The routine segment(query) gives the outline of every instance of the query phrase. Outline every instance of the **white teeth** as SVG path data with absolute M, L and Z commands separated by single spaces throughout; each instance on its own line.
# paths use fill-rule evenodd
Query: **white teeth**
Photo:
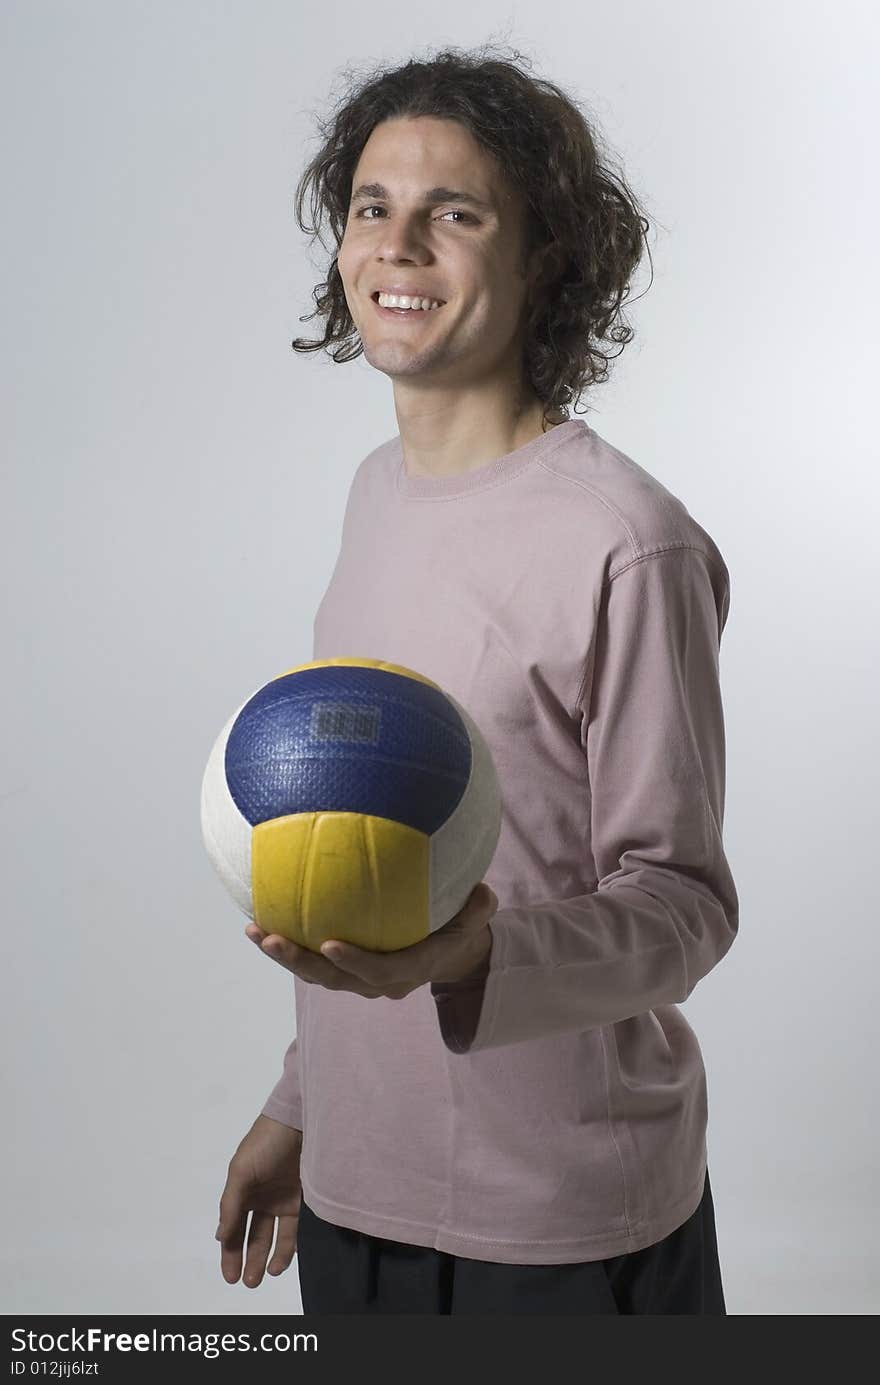
M 381 307 L 395 307 L 413 310 L 431 310 L 441 305 L 439 301 L 426 298 L 411 297 L 402 295 L 386 294 L 380 292 L 377 299 Z

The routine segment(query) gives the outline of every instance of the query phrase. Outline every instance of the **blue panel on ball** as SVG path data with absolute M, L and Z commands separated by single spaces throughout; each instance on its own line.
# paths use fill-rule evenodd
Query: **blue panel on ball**
M 242 708 L 229 734 L 225 757 L 226 779 L 234 802 L 251 826 L 292 813 L 323 811 L 356 812 L 388 818 L 431 835 L 452 813 L 465 791 L 472 767 L 469 731 L 446 695 L 418 680 L 383 670 L 356 666 L 335 665 L 297 671 L 268 683 Z

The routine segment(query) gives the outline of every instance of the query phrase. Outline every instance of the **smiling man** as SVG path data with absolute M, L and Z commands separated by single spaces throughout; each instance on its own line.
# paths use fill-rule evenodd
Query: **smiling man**
M 315 618 L 313 659 L 362 655 L 409 667 L 436 681 L 468 708 L 491 749 L 502 793 L 502 833 L 487 877 L 458 916 L 424 942 L 381 956 L 346 945 L 320 956 L 249 927 L 252 941 L 293 976 L 297 1026 L 280 1078 L 230 1163 L 217 1234 L 224 1277 L 253 1286 L 297 1260 L 305 1313 L 725 1313 L 707 1161 L 707 1088 L 699 1041 L 678 1007 L 731 947 L 738 930 L 738 898 L 722 842 L 725 766 L 718 650 L 729 607 L 729 573 L 714 540 L 659 481 L 566 409 L 608 366 L 602 343 L 628 341 L 618 311 L 640 256 L 643 223 L 629 189 L 609 174 L 581 111 L 562 91 L 507 62 L 449 51 L 372 77 L 345 101 L 300 186 L 298 210 L 309 187 L 337 233 L 338 252 L 317 302 L 326 327 L 322 341 L 294 341 L 296 350 L 328 349 L 339 364 L 360 354 L 391 382 L 398 432 L 363 458 L 352 479 L 336 566 Z
M 525 265 L 526 201 L 463 125 L 424 116 L 386 121 L 373 130 L 360 157 L 338 267 L 348 306 L 369 363 L 391 379 L 407 475 L 447 476 L 471 471 L 513 452 L 542 433 L 544 406 L 524 374 L 523 347 L 527 309 L 545 262 L 553 257 L 554 244 L 537 248 Z

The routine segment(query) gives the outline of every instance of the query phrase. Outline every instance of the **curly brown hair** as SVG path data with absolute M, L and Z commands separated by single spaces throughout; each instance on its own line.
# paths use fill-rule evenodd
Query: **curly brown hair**
M 577 102 L 554 83 L 523 71 L 524 56 L 514 49 L 512 60 L 486 55 L 491 44 L 469 51 L 447 46 L 425 60 L 412 59 L 390 70 L 381 66 L 370 71 L 325 120 L 316 117 L 323 144 L 300 177 L 295 200 L 296 221 L 313 242 L 326 215 L 336 243 L 327 278 L 312 291 L 317 310 L 298 320 L 325 319 L 322 340 L 295 338 L 290 345 L 299 352 L 327 349 L 334 362 L 343 364 L 364 351 L 350 313 L 336 262 L 347 222 L 354 170 L 374 126 L 397 117 L 431 116 L 460 122 L 525 197 L 527 212 L 523 265 L 534 248 L 552 244 L 554 274 L 529 302 L 523 344 L 523 375 L 543 405 L 542 428 L 552 414 L 557 422 L 569 418 L 568 405 L 592 384 L 607 380 L 610 355 L 601 349 L 602 342 L 618 343 L 621 352 L 635 334 L 620 311 L 641 256 L 649 223 L 624 179 L 611 173 L 607 148 Z M 306 196 L 311 195 L 311 225 L 302 219 Z

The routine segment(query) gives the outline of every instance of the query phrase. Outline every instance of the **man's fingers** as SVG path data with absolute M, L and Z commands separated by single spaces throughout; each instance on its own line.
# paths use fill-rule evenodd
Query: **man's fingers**
M 273 1276 L 283 1273 L 290 1265 L 296 1250 L 298 1222 L 298 1217 L 291 1215 L 283 1215 L 278 1218 L 278 1224 L 274 1253 L 266 1271 Z
M 221 1271 L 225 1280 L 230 1283 L 236 1283 L 241 1275 L 243 1242 L 247 1218 L 247 1211 L 221 1211 L 221 1218 L 217 1234 L 221 1247 Z
M 337 966 L 324 955 L 293 943 L 279 935 L 265 935 L 256 930 L 254 924 L 245 929 L 246 935 L 269 957 L 308 983 L 323 985 L 326 989 L 351 991 L 367 998 L 374 998 L 384 993 L 382 987 Z M 268 939 L 272 939 L 267 947 L 263 945 Z
M 262 1280 L 273 1241 L 275 1218 L 273 1214 L 259 1211 L 252 1211 L 243 1281 L 249 1287 L 256 1287 Z

